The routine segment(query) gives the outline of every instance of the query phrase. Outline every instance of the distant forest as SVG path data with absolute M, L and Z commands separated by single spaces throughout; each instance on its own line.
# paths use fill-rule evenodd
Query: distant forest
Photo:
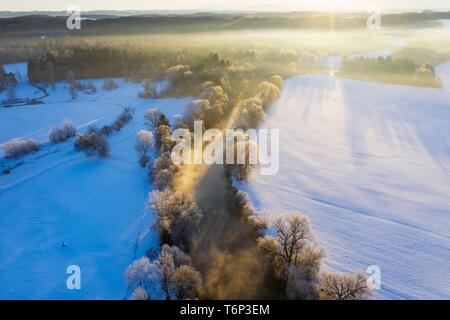
M 213 13 L 125 16 L 117 17 L 106 15 L 83 15 L 82 29 L 70 31 L 66 29 L 65 16 L 33 15 L 0 19 L 0 37 L 23 36 L 47 36 L 76 35 L 84 36 L 88 35 L 137 34 L 169 33 L 205 32 L 224 30 L 245 30 L 280 29 L 313 29 L 326 30 L 331 28 L 335 30 L 348 29 L 366 28 L 368 13 L 349 13 L 296 12 L 292 13 L 263 13 L 241 14 L 211 14 Z M 450 12 L 438 12 L 427 11 L 418 13 L 395 13 L 383 14 L 382 19 L 383 27 L 397 27 L 420 28 L 437 26 L 440 19 L 450 19 Z

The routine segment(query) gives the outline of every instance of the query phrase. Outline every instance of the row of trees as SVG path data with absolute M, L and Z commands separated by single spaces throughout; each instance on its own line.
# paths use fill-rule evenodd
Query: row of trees
M 360 74 L 375 74 L 379 73 L 388 74 L 397 74 L 409 76 L 415 76 L 423 78 L 435 79 L 436 75 L 435 69 L 432 65 L 423 64 L 417 67 L 414 61 L 401 58 L 394 58 L 387 56 L 388 57 L 368 58 L 361 58 L 355 57 L 343 60 L 341 64 L 341 72 L 353 74 L 353 73 Z
M 146 166 L 150 159 L 149 153 L 155 143 L 160 154 L 150 167 L 150 177 L 156 190 L 149 194 L 149 206 L 156 212 L 157 219 L 154 226 L 158 230 L 162 246 L 158 257 L 151 262 L 148 256 L 135 261 L 125 271 L 125 276 L 132 290 L 131 299 L 146 300 L 163 296 L 167 299 L 194 299 L 199 296 L 202 284 L 201 275 L 193 266 L 191 259 L 188 254 L 193 239 L 199 222 L 202 218 L 202 213 L 193 197 L 186 195 L 179 191 L 174 190 L 173 178 L 178 169 L 172 162 L 170 155 L 174 143 L 172 139 L 172 129 L 168 120 L 158 109 L 149 109 L 144 115 L 144 123 L 147 130 L 138 131 L 135 147 L 138 153 L 140 165 Z M 156 296 L 152 297 L 150 293 L 157 292 Z
M 326 272 L 321 271 L 320 266 L 326 252 L 317 245 L 308 218 L 299 212 L 281 215 L 272 222 L 265 218 L 256 211 L 246 192 L 238 191 L 235 196 L 241 214 L 256 238 L 258 251 L 265 257 L 265 272 L 284 289 L 286 297 L 290 299 L 364 299 L 369 293 L 365 276 L 361 274 L 352 275 Z M 270 80 L 260 83 L 257 88 L 256 96 L 242 101 L 239 105 L 239 114 L 235 122 L 235 127 L 243 129 L 256 128 L 264 119 L 266 110 L 279 96 L 283 81 L 279 75 L 273 75 Z M 233 176 L 238 180 L 243 180 L 247 178 L 252 168 L 246 156 L 246 164 L 234 165 L 229 168 Z M 276 236 L 266 235 L 268 227 L 274 228 Z M 248 144 L 246 150 L 251 150 Z

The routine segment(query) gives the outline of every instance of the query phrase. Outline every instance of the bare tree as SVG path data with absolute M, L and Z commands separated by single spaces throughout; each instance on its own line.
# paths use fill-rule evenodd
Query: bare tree
M 77 131 L 75 127 L 70 119 L 66 118 L 63 122 L 63 129 L 66 139 L 71 138 L 75 136 Z
M 52 143 L 58 143 L 62 142 L 66 140 L 66 137 L 63 129 L 57 126 L 55 126 L 51 128 L 49 132 L 49 141 Z
M 341 300 L 358 300 L 367 298 L 369 294 L 369 289 L 367 285 L 367 279 L 364 274 L 359 273 L 354 275 L 326 272 L 321 273 L 321 290 L 326 299 Z
M 159 121 L 162 114 L 159 110 L 155 108 L 155 109 L 148 109 L 144 115 L 144 123 L 147 127 L 149 130 L 153 130 L 154 132 L 158 126 Z
M 277 234 L 277 238 L 281 248 L 280 253 L 284 267 L 283 266 L 286 281 L 288 280 L 290 267 L 298 261 L 299 254 L 307 243 L 313 239 L 308 218 L 300 213 L 294 213 L 283 217 L 277 218 L 274 223 Z

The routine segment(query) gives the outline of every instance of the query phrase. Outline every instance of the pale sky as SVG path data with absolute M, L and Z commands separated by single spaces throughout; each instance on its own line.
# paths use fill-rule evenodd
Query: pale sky
M 364 10 L 371 6 L 376 6 L 383 10 L 450 9 L 450 0 L 101 0 L 0 0 L 0 11 L 8 10 L 15 11 L 31 11 L 35 10 L 46 11 L 64 11 L 71 5 L 77 5 L 82 11 L 97 10 L 181 10 L 187 9 L 203 11 L 208 10 L 249 10 L 272 11 L 292 11 L 315 10 Z

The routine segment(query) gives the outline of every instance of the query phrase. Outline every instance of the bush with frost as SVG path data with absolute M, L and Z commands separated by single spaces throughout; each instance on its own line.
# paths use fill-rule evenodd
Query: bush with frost
M 150 205 L 157 215 L 157 224 L 162 235 L 163 234 L 167 234 L 172 242 L 183 249 L 188 248 L 200 221 L 202 217 L 202 212 L 193 198 L 185 195 L 179 191 L 175 191 L 168 189 L 161 191 L 153 191 L 150 195 Z
M 49 138 L 50 142 L 55 143 L 59 143 L 64 141 L 75 136 L 77 132 L 75 127 L 72 122 L 68 119 L 65 119 L 62 127 L 56 126 L 51 128 L 49 132 Z
M 3 146 L 4 152 L 6 158 L 18 158 L 23 156 L 29 153 L 34 152 L 39 150 L 41 146 L 40 145 L 36 140 L 31 139 L 27 140 L 13 139 L 4 144 Z

